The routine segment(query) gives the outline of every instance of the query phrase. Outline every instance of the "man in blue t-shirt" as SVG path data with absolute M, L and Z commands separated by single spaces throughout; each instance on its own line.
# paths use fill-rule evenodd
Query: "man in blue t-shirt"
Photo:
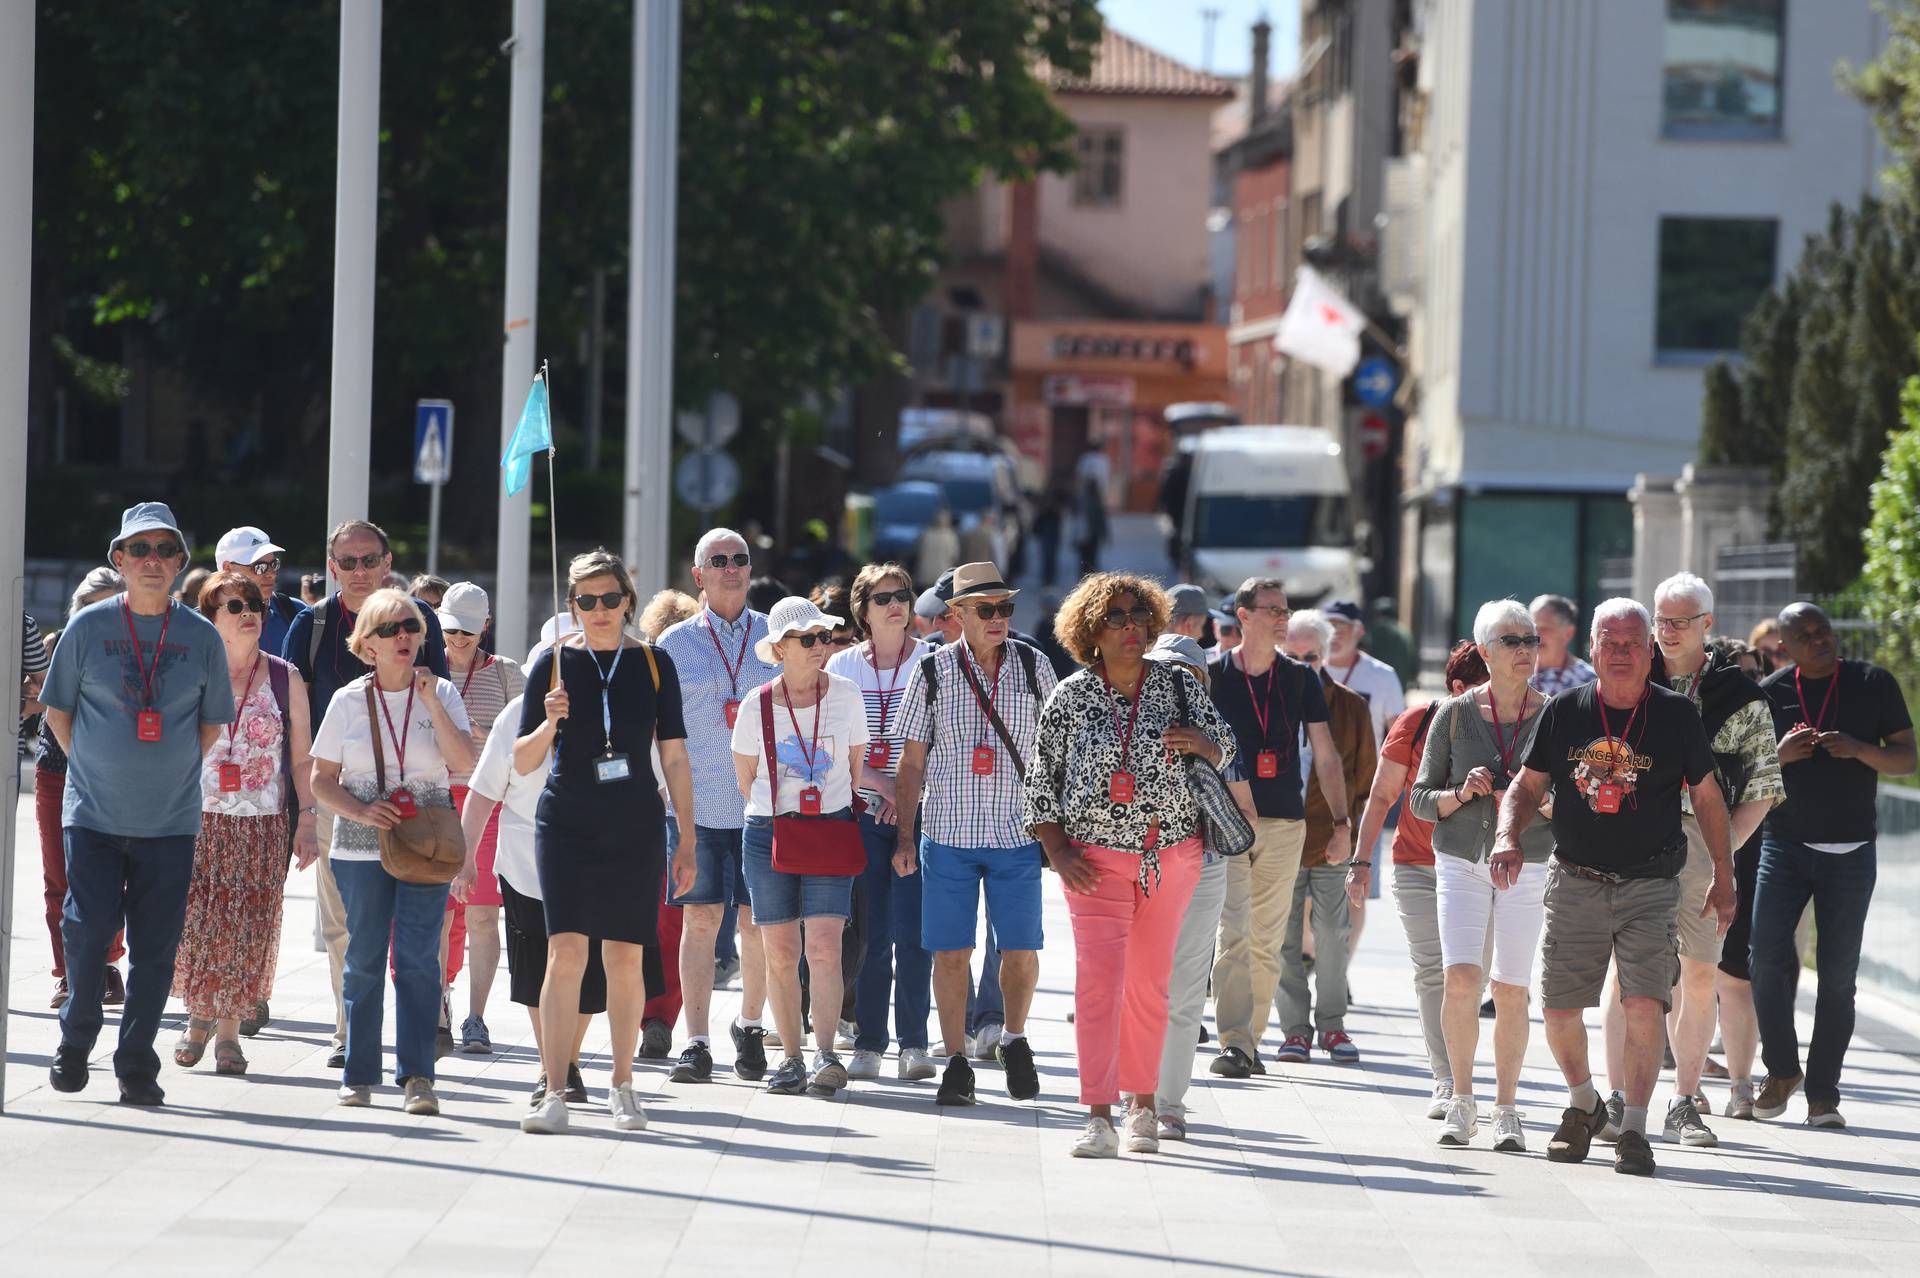
M 328 571 L 339 586 L 335 593 L 320 603 L 303 609 L 289 625 L 281 657 L 299 670 L 308 690 L 312 730 L 317 734 L 336 691 L 370 669 L 346 648 L 359 611 L 370 595 L 383 586 L 393 566 L 389 539 L 380 527 L 362 519 L 338 524 L 328 539 Z M 329 856 L 333 823 L 331 813 L 315 808 L 316 830 L 320 853 L 316 883 L 316 907 L 321 938 L 328 954 L 336 1018 L 329 1069 L 345 1067 L 345 1011 L 341 988 L 347 935 L 345 910 L 331 868 Z M 442 678 L 448 677 L 443 633 L 434 608 L 416 598 L 427 627 L 415 661 Z
M 127 582 L 127 592 L 79 610 L 62 635 L 41 694 L 48 727 L 69 758 L 62 819 L 67 875 L 62 934 L 70 996 L 60 1012 L 61 1038 L 49 1076 L 56 1091 L 77 1092 L 87 1084 L 89 1056 L 101 1029 L 106 954 L 124 919 L 130 952 L 129 979 L 114 1064 L 122 1102 L 145 1105 L 163 1103 L 153 1042 L 171 989 L 176 949 L 184 924 L 201 811 L 202 753 L 236 713 L 222 642 L 215 628 L 196 611 L 171 599 L 168 592 L 187 559 L 186 542 L 167 506 L 142 502 L 126 510 L 108 557 Z

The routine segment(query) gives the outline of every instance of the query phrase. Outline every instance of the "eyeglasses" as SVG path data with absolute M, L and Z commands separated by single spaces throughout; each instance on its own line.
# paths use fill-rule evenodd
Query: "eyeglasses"
M 333 563 L 343 572 L 350 572 L 360 569 L 373 569 L 379 567 L 387 557 L 385 552 L 371 553 L 361 556 L 333 557 Z
M 1694 623 L 1710 614 L 1703 612 L 1682 617 L 1657 617 L 1655 623 L 1659 630 L 1677 633 L 1684 633 L 1691 629 Z
M 263 601 L 256 599 L 229 598 L 224 601 L 222 605 L 226 613 L 237 616 L 246 611 L 250 611 L 256 614 L 265 613 L 265 605 Z
M 182 547 L 179 542 L 171 541 L 150 542 L 143 540 L 126 543 L 122 548 L 125 555 L 131 561 L 141 561 L 151 556 L 164 560 L 174 558 L 182 553 Z
M 886 606 L 893 603 L 912 604 L 917 597 L 911 589 L 900 589 L 895 591 L 877 592 L 870 595 L 868 601 L 870 605 Z
M 626 597 L 623 591 L 612 591 L 599 594 L 578 594 L 573 597 L 573 603 L 584 613 L 593 611 L 598 607 L 605 607 L 609 612 L 623 606 Z
M 1523 635 L 1513 634 L 1503 634 L 1495 637 L 1495 641 L 1501 646 L 1510 650 L 1527 649 L 1536 649 L 1541 646 L 1541 638 L 1536 634 Z
M 1305 664 L 1312 665 L 1317 665 L 1321 663 L 1322 657 L 1318 651 L 1295 656 L 1295 659 Z
M 1291 610 L 1285 606 L 1275 605 L 1251 605 L 1246 609 L 1250 612 L 1264 614 L 1277 623 L 1286 622 L 1291 616 Z
M 373 634 L 384 639 L 392 638 L 403 631 L 408 634 L 420 634 L 424 628 L 421 621 L 411 616 L 401 620 L 379 624 L 373 627 Z
M 739 552 L 730 555 L 722 553 L 710 555 L 706 561 L 707 566 L 717 569 L 723 569 L 728 567 L 741 568 L 749 566 L 751 562 L 751 555 L 746 552 Z
M 982 621 L 991 621 L 997 618 L 1011 620 L 1015 612 L 1015 603 L 1008 601 L 999 604 L 983 603 L 971 606 L 971 610 Z
M 281 560 L 276 557 L 254 562 L 249 568 L 257 575 L 264 577 L 276 576 L 281 566 Z
M 1152 624 L 1154 617 L 1153 610 L 1145 605 L 1136 605 L 1130 610 L 1124 610 L 1116 607 L 1107 611 L 1103 619 L 1106 630 L 1120 630 L 1132 625 L 1144 629 Z

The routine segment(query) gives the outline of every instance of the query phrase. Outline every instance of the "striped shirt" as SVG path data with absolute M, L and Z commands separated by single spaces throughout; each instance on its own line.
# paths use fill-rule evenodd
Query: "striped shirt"
M 1025 814 L 1025 792 L 1020 776 L 967 679 L 961 660 L 973 661 L 966 643 L 946 644 L 915 664 L 907 681 L 899 730 L 904 739 L 929 743 L 920 811 L 923 833 L 934 842 L 958 848 L 1015 848 L 1031 842 Z M 1046 658 L 1033 652 L 1034 684 L 1029 688 L 1024 664 L 1010 640 L 1003 650 L 997 677 L 990 679 L 975 665 L 975 673 L 1018 749 L 1023 767 L 1033 767 L 1040 711 L 1058 680 Z M 991 774 L 978 776 L 973 769 L 974 750 L 983 745 L 995 751 Z M 930 705 L 924 674 L 928 661 L 934 666 L 936 696 Z
M 711 829 L 732 830 L 744 828 L 744 804 L 738 785 L 725 706 L 728 701 L 744 701 L 752 690 L 772 680 L 779 672 L 779 666 L 759 661 L 752 647 L 769 632 L 766 615 L 745 609 L 737 620 L 727 623 L 705 608 L 699 614 L 664 630 L 656 645 L 669 656 L 678 675 L 694 797 L 695 825 Z
M 869 734 L 869 749 L 863 760 L 867 771 L 877 770 L 890 777 L 896 776 L 905 739 L 901 727 L 903 699 L 910 674 L 916 662 L 930 650 L 916 639 L 909 638 L 898 665 L 879 671 L 873 663 L 871 640 L 835 654 L 826 664 L 826 672 L 848 679 L 859 688 L 865 710 Z M 884 761 L 876 770 L 874 748 L 884 746 Z M 870 789 L 861 791 L 870 804 L 878 799 L 878 793 Z
M 481 663 L 486 654 L 476 653 L 476 662 L 464 673 L 450 672 L 450 680 L 460 692 L 471 722 L 471 733 L 476 751 L 484 749 L 493 724 L 508 702 L 522 693 L 526 686 L 525 674 L 513 659 L 496 656 Z M 466 785 L 471 774 L 456 773 L 451 777 L 454 785 Z

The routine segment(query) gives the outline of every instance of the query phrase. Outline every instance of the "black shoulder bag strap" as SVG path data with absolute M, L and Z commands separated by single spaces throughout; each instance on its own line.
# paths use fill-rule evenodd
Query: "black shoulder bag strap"
M 324 639 L 328 614 L 333 602 L 331 598 L 322 601 L 321 605 L 313 612 L 313 623 L 310 630 L 308 679 L 317 678 L 318 662 Z
M 979 682 L 968 656 L 963 652 L 959 663 L 978 702 L 996 733 L 1009 752 L 1018 778 L 1023 782 L 1025 777 L 1024 763 L 1007 728 Z M 1001 659 L 1004 665 L 1005 656 L 1004 651 Z

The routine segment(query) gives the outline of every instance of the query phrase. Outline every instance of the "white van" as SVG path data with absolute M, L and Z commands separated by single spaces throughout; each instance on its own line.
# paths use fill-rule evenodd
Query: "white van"
M 1354 543 L 1347 465 L 1331 432 L 1317 427 L 1258 425 L 1216 427 L 1181 443 L 1191 448 L 1193 462 L 1183 522 L 1184 569 L 1190 579 L 1216 593 L 1236 589 L 1247 577 L 1272 576 L 1285 581 L 1291 606 L 1299 609 L 1336 597 L 1360 597 L 1360 563 Z

